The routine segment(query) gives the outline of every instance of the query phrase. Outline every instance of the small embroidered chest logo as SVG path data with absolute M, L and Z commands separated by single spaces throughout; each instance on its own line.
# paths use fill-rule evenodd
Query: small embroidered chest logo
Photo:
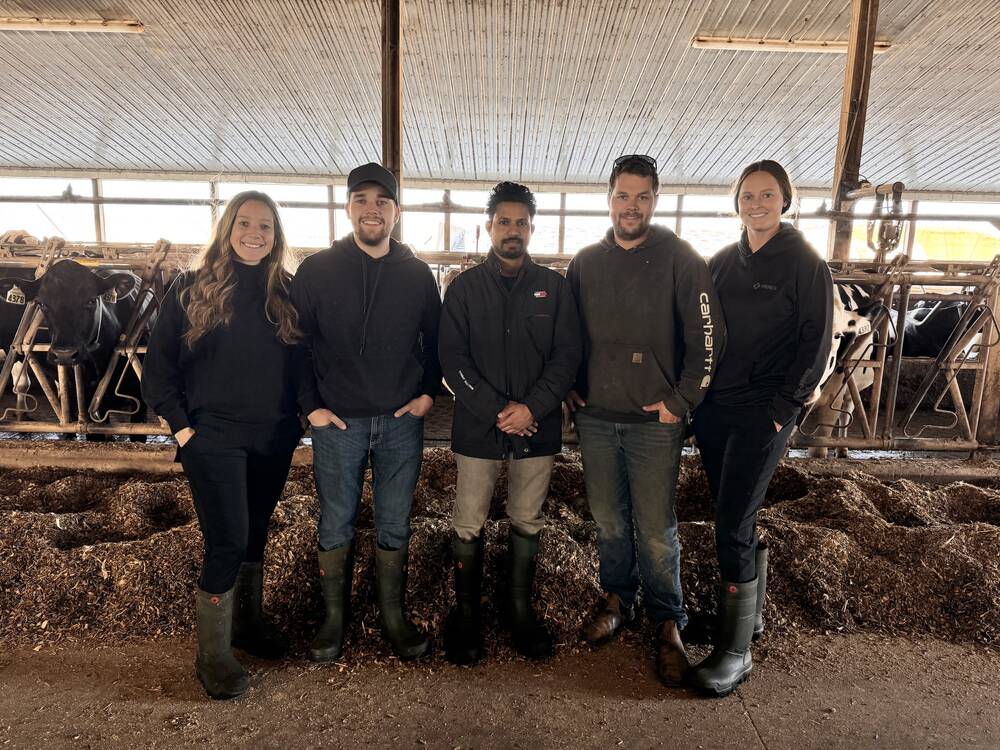
M 634 352 L 632 355 L 632 364 L 643 364 L 643 353 L 639 352 Z
M 543 290 L 539 291 L 535 291 L 532 295 L 536 298 L 546 298 L 547 296 L 547 292 Z

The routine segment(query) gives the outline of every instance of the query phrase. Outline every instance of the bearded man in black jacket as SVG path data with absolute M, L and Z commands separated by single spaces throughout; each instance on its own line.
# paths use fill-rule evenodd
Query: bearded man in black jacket
M 404 615 L 405 577 L 413 491 L 420 471 L 423 441 L 423 420 L 440 388 L 441 374 L 436 351 L 441 300 L 431 270 L 406 247 L 389 236 L 399 218 L 398 185 L 392 173 L 374 162 L 354 169 L 349 175 L 347 213 L 354 231 L 328 249 L 304 260 L 292 284 L 292 295 L 312 360 L 300 398 L 301 411 L 308 416 L 312 432 L 315 478 L 320 499 L 319 564 L 327 616 L 310 649 L 313 661 L 336 661 L 342 650 L 352 576 L 355 525 L 366 466 L 372 461 L 376 536 L 376 588 L 383 632 L 398 656 L 407 659 L 423 656 L 430 646 L 426 637 Z
M 440 358 L 446 381 L 456 395 L 452 439 L 458 470 L 452 544 L 457 605 L 444 626 L 446 654 L 453 663 L 468 664 L 480 660 L 482 649 L 480 607 L 483 558 L 482 528 L 486 520 L 498 475 L 506 462 L 508 477 L 507 512 L 510 518 L 507 616 L 515 649 L 528 658 L 545 658 L 553 653 L 553 638 L 536 616 L 531 603 L 539 534 L 544 524 L 540 511 L 548 490 L 555 454 L 561 450 L 561 402 L 573 384 L 581 356 L 579 321 L 570 286 L 558 272 L 534 264 L 526 251 L 534 229 L 535 198 L 526 186 L 504 181 L 493 188 L 488 201 L 486 228 L 493 244 L 485 262 L 460 274 L 446 292 L 440 330 Z

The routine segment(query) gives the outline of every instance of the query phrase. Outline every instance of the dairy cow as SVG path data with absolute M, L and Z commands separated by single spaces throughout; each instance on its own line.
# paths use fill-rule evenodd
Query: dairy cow
M 855 405 L 846 384 L 847 374 L 852 373 L 859 392 L 871 387 L 874 381 L 874 369 L 857 365 L 858 360 L 874 359 L 879 344 L 873 320 L 879 311 L 887 312 L 879 301 L 883 293 L 872 286 L 853 284 L 836 284 L 833 304 L 833 343 L 829 360 L 820 383 L 808 403 L 811 408 L 806 431 L 811 436 L 829 437 L 835 430 L 849 425 Z M 920 302 L 906 313 L 902 356 L 907 357 L 937 357 L 963 316 L 968 305 L 965 301 L 940 301 L 931 304 Z M 810 448 L 810 456 L 826 457 L 826 448 Z M 896 337 L 889 328 L 885 345 L 892 346 Z M 838 455 L 846 455 L 846 449 L 838 449 Z
M 106 370 L 123 330 L 135 311 L 139 278 L 131 272 L 92 271 L 74 260 L 65 259 L 54 263 L 40 279 L 0 278 L 0 298 L 10 303 L 9 291 L 17 286 L 26 301 L 35 300 L 44 316 L 49 347 L 46 359 L 50 365 L 79 366 L 84 378 L 84 397 L 89 402 L 97 383 Z M 137 378 L 125 378 L 130 390 L 123 394 L 130 405 L 127 410 L 138 409 L 131 419 L 136 422 L 145 421 L 146 407 L 140 398 Z M 9 341 L 13 334 L 5 332 Z M 123 359 L 119 366 L 126 366 Z

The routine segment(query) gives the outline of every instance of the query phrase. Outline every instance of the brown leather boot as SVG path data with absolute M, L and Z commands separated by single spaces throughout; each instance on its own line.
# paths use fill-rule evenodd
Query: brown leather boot
M 636 618 L 635 605 L 626 605 L 617 594 L 609 594 L 605 600 L 603 605 L 596 615 L 585 625 L 582 634 L 584 641 L 593 646 L 599 646 L 611 640 L 619 631 L 622 627 L 632 624 Z
M 690 665 L 676 621 L 667 620 L 660 626 L 658 636 L 658 651 L 656 659 L 657 673 L 662 683 L 669 687 L 680 687 Z

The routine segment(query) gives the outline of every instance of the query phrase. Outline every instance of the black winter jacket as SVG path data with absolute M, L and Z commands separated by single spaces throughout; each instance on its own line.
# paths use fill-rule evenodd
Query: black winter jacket
M 793 420 L 821 379 L 832 345 L 832 278 L 826 263 L 797 229 L 783 222 L 777 234 L 754 253 L 750 251 L 745 232 L 739 241 L 722 249 L 710 261 L 709 265 L 725 318 L 728 333 L 726 347 L 707 399 L 724 406 L 766 406 L 772 420 L 784 425 Z
M 390 239 L 390 253 L 377 261 L 361 251 L 350 234 L 328 249 L 304 259 L 292 283 L 291 298 L 298 311 L 312 361 L 300 399 L 303 415 L 325 406 L 341 417 L 372 417 L 392 412 L 423 393 L 434 398 L 440 391 L 441 373 L 437 355 L 437 335 L 440 312 L 440 295 L 428 265 L 415 257 L 410 248 Z
M 456 453 L 476 458 L 501 459 L 512 453 L 515 458 L 554 455 L 561 450 L 561 402 L 573 383 L 581 356 L 579 320 L 568 282 L 556 271 L 536 265 L 527 256 L 510 292 L 501 278 L 499 262 L 492 252 L 482 264 L 460 273 L 446 292 L 441 320 L 439 350 L 444 377 L 456 396 L 451 446 Z M 497 415 L 511 400 L 526 404 L 538 423 L 538 430 L 530 439 L 507 435 L 496 427 Z

